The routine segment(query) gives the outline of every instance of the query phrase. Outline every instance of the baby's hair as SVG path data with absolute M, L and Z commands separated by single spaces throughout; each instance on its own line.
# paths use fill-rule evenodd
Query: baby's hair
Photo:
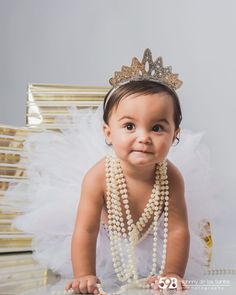
M 165 93 L 169 94 L 172 98 L 174 107 L 174 118 L 175 128 L 178 129 L 180 124 L 182 120 L 182 113 L 180 103 L 177 94 L 172 91 L 166 86 L 156 82 L 144 80 L 142 81 L 132 81 L 117 88 L 111 95 L 107 103 L 106 102 L 107 99 L 111 90 L 107 94 L 104 99 L 104 108 L 103 119 L 106 124 L 108 124 L 109 117 L 114 107 L 117 107 L 121 99 L 133 94 L 148 94 Z

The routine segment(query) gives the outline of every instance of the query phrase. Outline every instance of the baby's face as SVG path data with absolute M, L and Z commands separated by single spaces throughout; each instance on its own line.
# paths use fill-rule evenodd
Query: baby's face
M 160 93 L 158 94 L 151 94 L 145 95 L 139 94 L 131 95 L 121 100 L 117 108 L 114 107 L 110 116 L 108 124 L 104 124 L 104 132 L 107 139 L 111 144 L 117 156 L 120 160 L 128 162 L 132 165 L 139 166 L 148 165 L 152 165 L 165 159 L 172 144 L 179 130 L 175 130 L 174 117 L 174 108 L 172 99 L 167 93 Z

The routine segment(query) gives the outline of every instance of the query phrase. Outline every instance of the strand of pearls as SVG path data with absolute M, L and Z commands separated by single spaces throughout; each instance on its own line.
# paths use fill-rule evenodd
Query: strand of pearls
M 164 232 L 163 251 L 161 267 L 159 274 L 163 272 L 165 266 L 168 230 L 168 212 L 169 190 L 167 175 L 167 162 L 166 160 L 156 165 L 155 177 L 155 181 L 150 198 L 136 224 L 135 225 L 129 208 L 128 193 L 126 182 L 119 160 L 114 154 L 106 157 L 106 174 L 108 221 L 108 227 L 110 238 L 111 252 L 114 268 L 118 278 L 121 281 L 130 284 L 135 284 L 140 287 L 149 287 L 144 284 L 143 279 L 139 280 L 135 252 L 136 245 L 139 240 L 140 236 L 151 217 L 153 216 L 153 221 L 148 230 L 152 227 L 154 231 L 152 261 L 152 269 L 149 277 L 156 275 L 157 261 L 157 234 L 158 222 L 164 206 Z M 125 209 L 125 221 L 122 212 L 121 201 Z M 126 252 L 127 263 L 125 263 L 125 259 L 124 252 Z M 128 226 L 126 230 L 125 224 Z

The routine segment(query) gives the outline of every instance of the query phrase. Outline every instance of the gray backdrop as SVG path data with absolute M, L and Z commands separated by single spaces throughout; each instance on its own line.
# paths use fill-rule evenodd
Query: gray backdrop
M 152 49 L 154 56 L 163 55 L 165 65 L 172 65 L 174 70 L 178 71 L 184 84 L 179 93 L 181 98 L 184 117 L 182 127 L 198 131 L 205 131 L 205 142 L 210 147 L 213 173 L 223 187 L 216 197 L 221 200 L 221 205 L 218 209 L 220 218 L 215 222 L 217 229 L 214 234 L 227 244 L 235 242 L 235 235 L 225 236 L 225 230 L 233 229 L 235 205 L 236 180 L 234 171 L 236 160 L 234 149 L 235 145 L 235 115 L 236 99 L 235 95 L 236 77 L 236 34 L 235 1 L 197 0 L 121 0 L 117 1 L 107 0 L 69 0 L 65 1 L 51 0 L 32 1 L 28 0 L 0 0 L 0 114 L 0 123 L 21 126 L 25 125 L 25 113 L 26 91 L 28 83 L 59 83 L 89 85 L 108 85 L 108 78 L 123 64 L 130 64 L 132 56 L 142 57 L 143 50 L 147 47 Z

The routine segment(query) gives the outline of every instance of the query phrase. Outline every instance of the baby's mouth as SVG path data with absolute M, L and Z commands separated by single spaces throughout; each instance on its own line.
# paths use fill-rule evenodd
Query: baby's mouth
M 151 154 L 151 152 L 146 150 L 133 150 L 133 152 L 135 152 L 147 154 Z

